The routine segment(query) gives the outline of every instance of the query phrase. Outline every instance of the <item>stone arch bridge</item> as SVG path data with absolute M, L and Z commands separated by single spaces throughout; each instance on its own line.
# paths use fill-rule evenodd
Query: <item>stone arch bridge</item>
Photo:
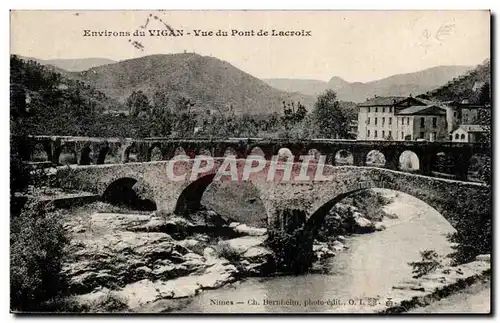
M 338 153 L 343 151 L 352 155 L 352 165 L 357 166 L 366 166 L 368 154 L 375 149 L 384 155 L 385 160 L 384 169 L 399 170 L 399 159 L 403 152 L 408 151 L 414 152 L 419 157 L 419 174 L 430 175 L 439 153 L 449 157 L 454 178 L 466 181 L 470 162 L 473 155 L 484 155 L 491 156 L 491 147 L 485 144 L 477 143 L 433 142 L 401 141 L 371 141 L 318 139 L 304 140 L 284 140 L 255 138 L 211 139 L 181 139 L 159 138 L 134 139 L 120 138 L 103 138 L 48 136 L 32 136 L 25 139 L 25 145 L 22 151 L 24 160 L 30 160 L 36 148 L 45 152 L 47 161 L 53 165 L 59 165 L 62 152 L 73 154 L 75 163 L 81 165 L 120 163 L 124 164 L 132 161 L 130 156 L 134 154 L 136 162 L 150 162 L 155 155 L 156 160 L 170 160 L 179 149 L 182 153 L 193 157 L 200 154 L 209 155 L 213 157 L 222 157 L 229 154 L 241 159 L 246 158 L 254 149 L 259 148 L 266 159 L 270 161 L 272 156 L 277 155 L 281 148 L 288 148 L 296 159 L 313 151 L 326 157 L 326 163 L 330 165 L 336 165 L 335 157 Z
M 180 214 L 188 213 L 198 208 L 204 191 L 212 181 L 245 180 L 255 186 L 266 210 L 269 225 L 283 226 L 282 210 L 295 209 L 303 210 L 306 215 L 306 225 L 313 229 L 336 203 L 353 193 L 361 190 L 373 188 L 386 188 L 409 194 L 436 208 L 455 228 L 466 214 L 476 214 L 478 221 L 483 221 L 485 216 L 491 216 L 491 187 L 483 184 L 444 179 L 372 167 L 336 166 L 311 163 L 305 172 L 307 179 L 298 176 L 301 165 L 293 162 L 288 181 L 285 170 L 278 170 L 285 164 L 281 162 L 267 162 L 264 168 L 244 178 L 244 171 L 246 163 L 256 163 L 248 159 L 224 158 L 214 158 L 213 167 L 191 178 L 194 163 L 202 161 L 194 159 L 104 165 L 68 166 L 57 167 L 53 175 L 53 185 L 63 188 L 85 190 L 102 196 L 109 187 L 118 181 L 128 179 L 139 182 L 144 189 L 145 196 L 155 202 L 159 210 Z M 221 175 L 221 170 L 236 170 L 236 177 Z M 170 170 L 178 177 L 186 176 L 181 180 L 174 180 Z M 271 170 L 277 169 L 270 177 Z

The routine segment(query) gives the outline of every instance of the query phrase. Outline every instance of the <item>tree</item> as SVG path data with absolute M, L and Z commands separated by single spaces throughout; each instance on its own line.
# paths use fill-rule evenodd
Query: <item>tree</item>
M 295 118 L 297 122 L 299 122 L 303 120 L 306 116 L 307 114 L 307 110 L 304 105 L 303 105 L 299 102 L 298 101 L 298 106 L 296 111 L 295 114 Z
M 485 82 L 487 83 L 484 83 L 479 92 L 479 94 L 478 103 L 482 105 L 487 105 L 491 104 L 490 87 L 490 86 L 489 82 Z
M 142 112 L 144 112 L 148 110 L 149 106 L 149 100 L 147 96 L 140 90 L 138 91 L 133 91 L 126 101 L 126 105 L 129 109 L 129 114 L 135 117 L 136 117 Z
M 349 120 L 347 111 L 340 105 L 335 92 L 331 90 L 327 90 L 323 94 L 319 96 L 316 103 L 315 103 L 313 112 L 314 120 L 317 132 L 322 138 L 347 138 L 349 131 Z

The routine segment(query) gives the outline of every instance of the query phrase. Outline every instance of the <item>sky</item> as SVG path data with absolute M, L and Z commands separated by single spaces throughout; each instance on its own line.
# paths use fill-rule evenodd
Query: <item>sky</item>
M 192 52 L 221 59 L 258 78 L 287 78 L 328 80 L 335 75 L 351 82 L 366 82 L 396 74 L 413 72 L 440 65 L 478 65 L 490 56 L 490 11 L 470 11 L 12 11 L 10 52 L 15 54 L 43 59 L 62 59 L 96 57 L 121 60 L 156 54 Z M 166 29 L 165 24 L 176 30 L 183 30 L 184 36 L 149 36 L 149 30 Z M 261 31 L 300 31 L 303 36 L 256 36 Z M 129 32 L 131 36 L 85 36 L 85 30 L 92 32 Z M 227 31 L 229 36 L 195 36 L 195 30 L 212 31 L 215 35 L 219 30 Z M 254 36 L 232 36 L 233 29 L 239 32 L 254 32 Z M 145 36 L 133 36 L 136 30 L 147 32 Z M 140 49 L 133 46 L 135 40 L 144 47 Z M 310 36 L 304 36 L 309 31 Z

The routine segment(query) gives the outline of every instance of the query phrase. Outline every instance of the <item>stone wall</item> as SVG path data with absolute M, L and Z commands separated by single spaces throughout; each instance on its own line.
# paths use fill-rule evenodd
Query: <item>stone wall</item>
M 459 222 L 464 210 L 473 211 L 478 214 L 491 214 L 491 189 L 488 185 L 436 178 L 372 167 L 358 167 L 350 166 L 336 167 L 325 165 L 322 174 L 330 179 L 322 181 L 300 181 L 296 180 L 284 181 L 281 172 L 271 181 L 267 180 L 267 167 L 261 172 L 253 174 L 249 180 L 256 188 L 269 217 L 268 223 L 275 223 L 276 210 L 294 208 L 304 210 L 307 215 L 308 224 L 312 229 L 335 204 L 356 191 L 373 188 L 386 188 L 409 194 L 421 200 L 436 209 L 454 226 Z M 187 181 L 173 181 L 167 173 L 168 162 L 134 163 L 114 165 L 59 167 L 53 177 L 52 185 L 64 188 L 81 190 L 102 195 L 110 184 L 121 178 L 133 178 L 147 188 L 149 196 L 156 204 L 159 210 L 172 213 L 183 213 L 185 205 L 198 205 L 205 189 L 213 181 L 215 172 L 222 164 L 224 159 L 217 159 L 213 169 L 200 175 L 194 180 L 189 179 L 193 160 L 176 162 L 176 173 L 181 174 L 186 173 Z M 247 160 L 235 160 L 240 175 Z M 230 177 L 226 176 L 219 180 L 230 181 Z

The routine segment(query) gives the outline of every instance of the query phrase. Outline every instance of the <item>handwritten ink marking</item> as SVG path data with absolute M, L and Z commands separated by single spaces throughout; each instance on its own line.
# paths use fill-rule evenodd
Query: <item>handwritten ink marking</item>
M 436 41 L 440 47 L 444 41 L 452 34 L 455 27 L 455 24 L 442 24 L 437 31 L 433 34 L 427 29 L 424 30 L 421 35 L 424 39 L 417 45 L 424 48 L 427 55 L 428 49 L 436 45 Z
M 431 47 L 432 47 L 432 45 L 430 41 L 430 39 L 432 36 L 428 29 L 425 29 L 422 33 L 422 37 L 425 39 L 418 45 L 425 48 L 425 53 L 427 54 L 428 49 Z
M 449 25 L 442 25 L 436 33 L 435 36 L 436 39 L 441 42 L 445 40 L 447 36 L 451 35 L 455 27 L 454 23 Z
M 155 14 L 151 13 L 146 17 L 144 24 L 139 26 L 140 29 L 146 29 L 152 20 L 154 21 L 158 21 L 168 30 L 148 30 L 150 36 L 182 36 L 183 30 L 174 30 L 167 22 L 163 20 Z M 127 40 L 137 49 L 144 51 L 145 47 L 142 43 L 137 40 L 131 39 Z M 133 36 L 146 36 L 145 32 L 139 32 L 135 31 Z

